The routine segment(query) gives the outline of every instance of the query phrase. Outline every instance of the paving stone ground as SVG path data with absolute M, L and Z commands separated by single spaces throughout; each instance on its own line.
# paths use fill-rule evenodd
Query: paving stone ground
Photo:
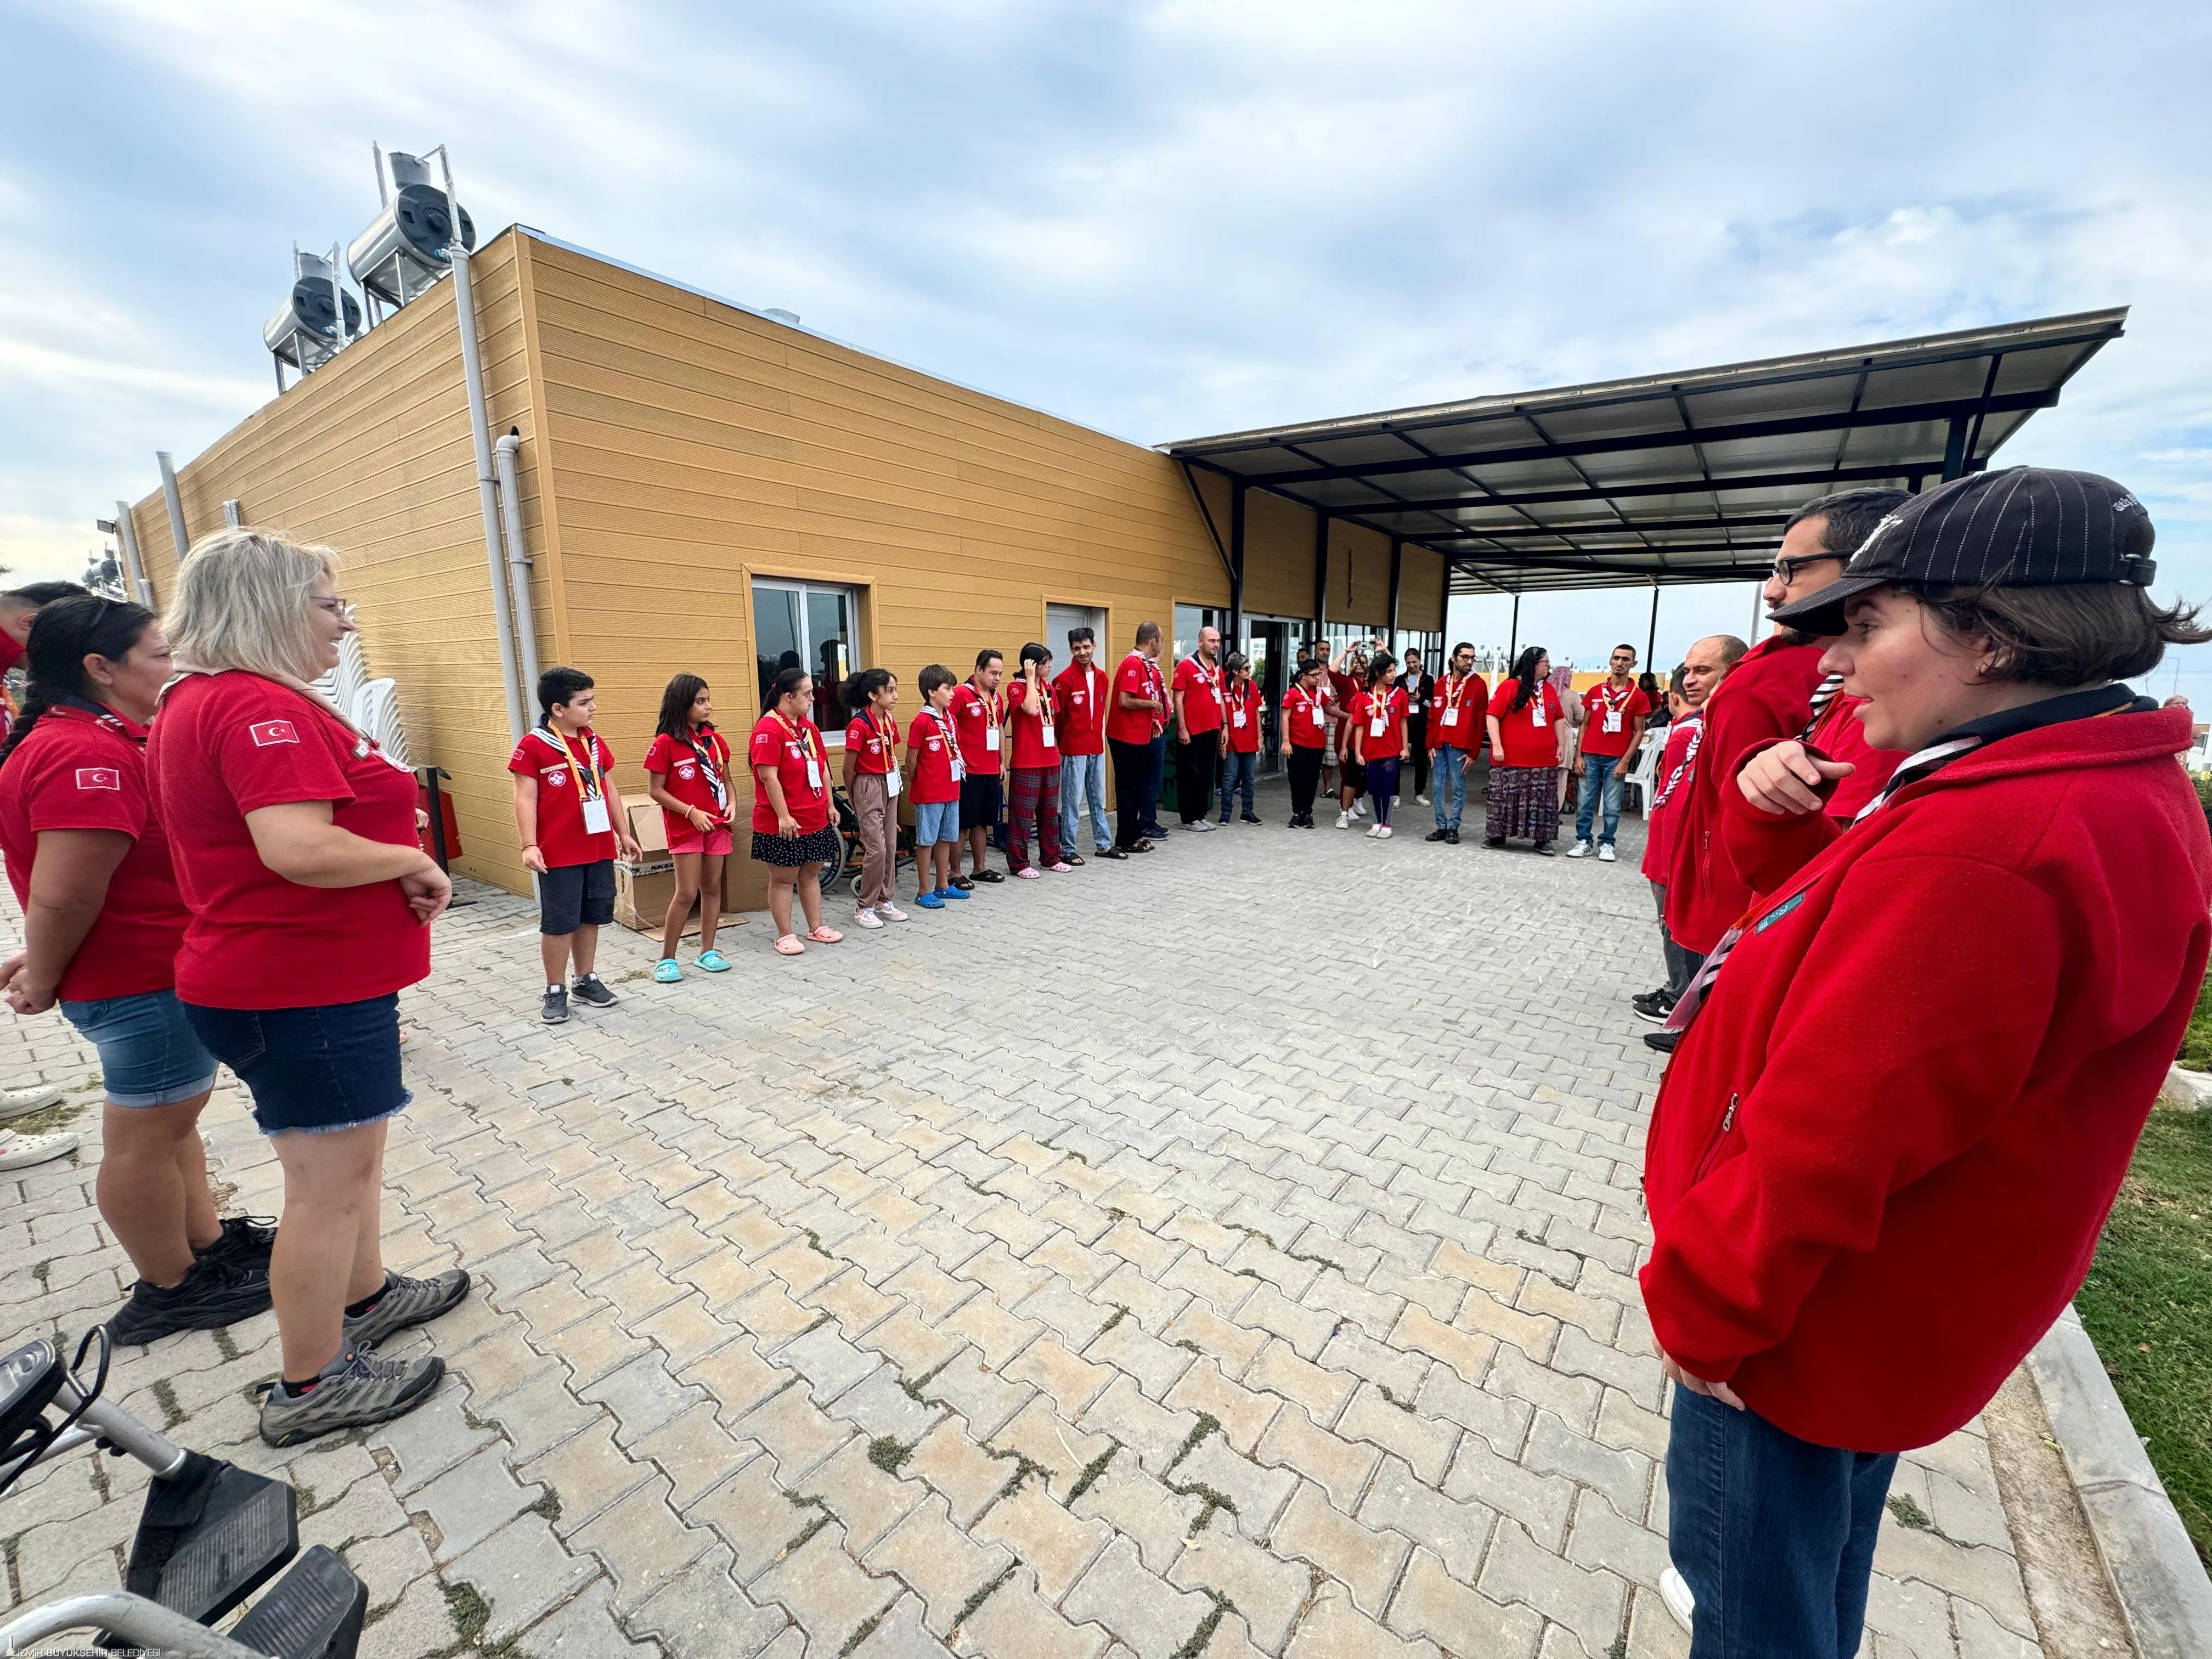
M 1657 947 L 1632 820 L 1617 866 L 1425 845 L 1425 810 L 1407 804 L 1405 839 L 1285 831 L 1279 792 L 1262 801 L 1271 825 L 1185 836 L 1151 857 L 984 891 L 964 905 L 782 961 L 759 916 L 726 939 L 734 972 L 651 984 L 652 942 L 611 929 L 602 963 L 623 1004 L 542 1028 L 531 907 L 489 889 L 439 923 L 434 977 L 403 996 L 412 1107 L 392 1138 L 386 1240 L 396 1267 L 468 1267 L 480 1293 L 401 1350 L 443 1353 L 453 1374 L 432 1405 L 384 1428 L 274 1453 L 258 1443 L 251 1387 L 276 1367 L 272 1319 L 120 1352 L 112 1392 L 186 1443 L 300 1486 L 302 1542 L 339 1547 L 373 1592 L 364 1654 L 394 1659 L 492 1649 L 548 1659 L 874 1659 L 947 1653 L 1016 1659 L 1679 1656 L 1687 1650 L 1652 1588 L 1665 1560 L 1665 1386 L 1632 1277 L 1646 1245 L 1638 1171 L 1657 1067 L 1624 1002 L 1657 977 Z M 1895 1490 L 1919 1525 L 1885 1525 L 1870 1613 L 1872 1659 L 2010 1659 L 2039 1651 L 1979 1424 L 1905 1461 Z M 10 1338 L 79 1331 L 113 1310 L 131 1274 L 92 1205 L 97 1144 L 72 1161 L 0 1179 L 0 1292 Z M 78 1455 L 0 1499 L 9 1606 L 116 1583 L 146 1484 L 137 1466 Z M 52 1015 L 0 1028 L 5 1082 L 48 1079 L 96 1101 L 91 1053 Z M 229 1087 L 207 1117 L 221 1178 L 249 1211 L 279 1208 L 279 1171 Z

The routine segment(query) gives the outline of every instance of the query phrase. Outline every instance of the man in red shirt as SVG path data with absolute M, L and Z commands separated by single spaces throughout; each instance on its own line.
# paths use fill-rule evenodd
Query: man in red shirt
M 1447 675 L 1433 684 L 1427 726 L 1427 740 L 1433 748 L 1435 774 L 1433 809 L 1436 828 L 1425 839 L 1456 845 L 1467 795 L 1467 779 L 1486 738 L 1486 713 L 1491 691 L 1484 678 L 1474 672 L 1475 650 L 1471 643 L 1461 642 L 1453 646 Z
M 1580 750 L 1570 769 L 1580 781 L 1577 800 L 1577 842 L 1566 856 L 1583 859 L 1592 851 L 1591 837 L 1601 795 L 1603 802 L 1602 820 L 1597 826 L 1596 854 L 1601 862 L 1615 862 L 1615 843 L 1626 775 L 1633 763 L 1651 708 L 1650 699 L 1635 681 L 1638 653 L 1626 642 L 1613 648 L 1608 659 L 1609 678 L 1589 689 L 1580 700 L 1577 716 L 1582 736 Z
M 1749 647 L 1734 635 L 1718 635 L 1694 642 L 1673 677 L 1680 705 L 1655 773 L 1646 817 L 1646 848 L 1641 869 L 1654 893 L 1668 979 L 1655 990 L 1632 997 L 1632 1006 L 1638 1018 L 1656 1024 L 1663 1023 L 1702 963 L 1702 956 L 1681 946 L 1667 927 L 1667 886 L 1688 780 L 1694 773 L 1702 737 L 1704 708 L 1713 690 Z
M 1210 831 L 1213 827 L 1207 814 L 1217 787 L 1219 738 L 1224 721 L 1224 672 L 1219 664 L 1220 636 L 1218 629 L 1207 626 L 1200 629 L 1196 653 L 1177 665 L 1172 691 L 1177 745 L 1178 812 L 1186 831 Z
M 1169 706 L 1165 684 L 1158 661 L 1164 639 L 1159 624 L 1149 620 L 1139 624 L 1133 649 L 1115 672 L 1104 733 L 1113 755 L 1116 791 L 1115 848 L 1123 854 L 1152 850 L 1147 835 L 1157 805 L 1160 778 L 1160 757 Z
M 1095 633 L 1086 625 L 1067 631 L 1071 663 L 1052 683 L 1060 711 L 1059 742 L 1060 755 L 1060 840 L 1063 859 L 1072 866 L 1084 863 L 1076 850 L 1079 822 L 1087 806 L 1096 855 L 1116 860 L 1126 856 L 1113 842 L 1105 812 L 1105 729 L 1109 692 L 1107 674 L 1097 665 Z
M 1004 676 L 1003 653 L 987 647 L 977 653 L 975 673 L 954 692 L 951 708 L 966 772 L 961 782 L 960 826 L 967 842 L 972 878 L 958 875 L 957 851 L 953 886 L 965 892 L 978 881 L 994 884 L 1004 881 L 1001 874 L 987 867 L 988 836 L 998 826 L 1002 812 L 1007 757 L 1003 732 L 1006 707 L 1000 688 Z

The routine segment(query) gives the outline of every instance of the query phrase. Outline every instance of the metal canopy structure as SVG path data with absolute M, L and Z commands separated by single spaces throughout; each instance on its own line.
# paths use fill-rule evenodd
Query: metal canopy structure
M 1233 483 L 1239 530 L 1245 489 L 1264 488 L 1330 518 L 1358 523 L 1445 557 L 1453 593 L 1504 592 L 1751 580 L 1766 573 L 1782 526 L 1794 508 L 1820 495 L 1862 484 L 1913 489 L 1980 469 L 2037 410 L 2056 405 L 2061 388 L 2102 345 L 2123 334 L 2126 307 L 1723 367 L 1235 433 L 1159 446 L 1181 464 L 1223 474 Z

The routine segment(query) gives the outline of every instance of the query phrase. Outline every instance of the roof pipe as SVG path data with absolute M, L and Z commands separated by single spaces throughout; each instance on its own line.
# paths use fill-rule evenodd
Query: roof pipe
M 487 548 L 489 583 L 498 636 L 502 686 L 512 741 L 520 741 L 528 728 L 519 690 L 515 631 L 510 613 L 492 445 L 489 428 L 468 251 L 459 232 L 460 220 L 449 156 L 442 144 L 438 148 L 453 233 L 447 247 L 454 285 L 457 325 L 470 417 L 481 514 Z
M 171 452 L 155 452 L 161 477 L 163 493 L 178 562 L 180 568 L 188 553 L 190 543 L 185 526 L 180 495 Z
M 533 693 L 541 672 L 537 645 L 534 608 L 532 602 L 530 576 L 532 563 L 525 538 L 520 505 L 518 461 L 521 441 L 519 433 L 512 432 L 499 438 L 495 447 L 495 459 L 503 512 L 508 577 L 526 702 Z
M 118 544 L 122 549 L 126 567 L 141 604 L 150 609 L 155 607 L 155 595 L 135 538 L 135 529 L 129 503 L 118 499 L 116 503 L 116 522 Z

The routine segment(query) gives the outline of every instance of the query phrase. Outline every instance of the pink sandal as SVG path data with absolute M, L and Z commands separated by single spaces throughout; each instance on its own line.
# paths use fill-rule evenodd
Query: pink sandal
M 824 926 L 813 928 L 806 936 L 809 940 L 826 945 L 842 942 L 843 936 L 841 932 Z
M 805 946 L 796 933 L 787 933 L 778 938 L 774 947 L 778 953 L 788 957 L 796 956 L 804 953 Z

